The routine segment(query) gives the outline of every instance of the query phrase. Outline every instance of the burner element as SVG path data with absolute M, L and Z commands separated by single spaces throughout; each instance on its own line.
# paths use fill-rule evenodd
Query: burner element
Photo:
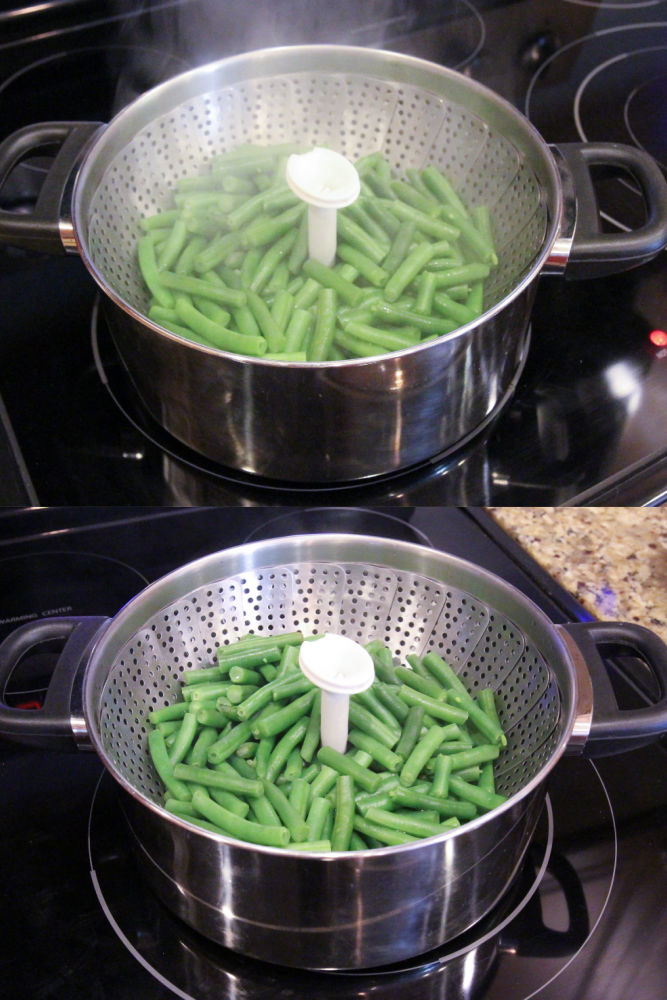
M 635 144 L 645 150 L 657 160 L 663 168 L 667 170 L 667 76 L 662 75 L 651 79 L 640 85 L 630 94 L 626 106 L 626 125 Z

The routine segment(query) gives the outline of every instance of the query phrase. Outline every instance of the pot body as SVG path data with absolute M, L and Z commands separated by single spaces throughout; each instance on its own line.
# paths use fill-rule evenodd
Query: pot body
M 145 878 L 165 904 L 182 919 L 211 940 L 242 954 L 283 966 L 327 970 L 380 967 L 428 952 L 473 926 L 501 898 L 523 858 L 538 819 L 544 796 L 544 782 L 509 810 L 489 818 L 485 824 L 453 838 L 427 841 L 413 849 L 385 850 L 312 859 L 295 853 L 278 854 L 215 838 L 174 823 L 145 808 L 130 796 L 121 796 L 136 859 Z
M 153 418 L 179 441 L 222 466 L 280 481 L 327 483 L 365 479 L 410 467 L 460 446 L 492 420 L 513 393 L 530 348 L 529 320 L 535 285 L 510 302 L 502 312 L 415 352 L 390 355 L 368 361 L 319 364 L 268 364 L 199 348 L 183 339 L 161 334 L 110 302 L 105 302 L 109 329 L 137 393 Z

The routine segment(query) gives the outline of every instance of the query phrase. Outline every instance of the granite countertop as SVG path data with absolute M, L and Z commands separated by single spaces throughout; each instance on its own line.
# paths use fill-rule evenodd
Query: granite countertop
M 496 522 L 593 615 L 599 619 L 636 622 L 652 630 L 667 643 L 667 511 L 660 508 L 495 508 L 487 508 Z

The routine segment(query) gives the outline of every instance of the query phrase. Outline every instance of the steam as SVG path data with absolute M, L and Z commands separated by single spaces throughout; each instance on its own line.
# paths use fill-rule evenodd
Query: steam
M 196 66 L 226 56 L 274 46 L 323 43 L 354 44 L 382 47 L 393 35 L 400 35 L 410 28 L 415 19 L 415 4 L 404 0 L 204 0 L 204 2 L 186 2 L 152 11 L 148 28 L 145 19 L 139 43 L 169 47 L 173 53 Z

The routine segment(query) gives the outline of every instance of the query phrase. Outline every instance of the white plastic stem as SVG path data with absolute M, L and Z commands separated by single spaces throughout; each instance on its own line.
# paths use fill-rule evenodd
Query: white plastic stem
M 304 154 L 293 154 L 287 159 L 286 180 L 292 191 L 308 205 L 308 256 L 330 267 L 334 263 L 337 243 L 337 210 L 353 203 L 360 193 L 360 178 L 353 164 L 340 153 L 321 147 L 317 147 Z
M 347 745 L 350 695 L 365 690 L 370 687 L 374 679 L 374 665 L 370 654 L 359 644 L 345 636 L 333 634 L 326 634 L 320 638 L 307 641 L 301 644 L 299 662 L 303 673 L 315 684 L 320 687 L 322 692 L 320 733 L 322 746 L 330 746 L 344 754 Z

